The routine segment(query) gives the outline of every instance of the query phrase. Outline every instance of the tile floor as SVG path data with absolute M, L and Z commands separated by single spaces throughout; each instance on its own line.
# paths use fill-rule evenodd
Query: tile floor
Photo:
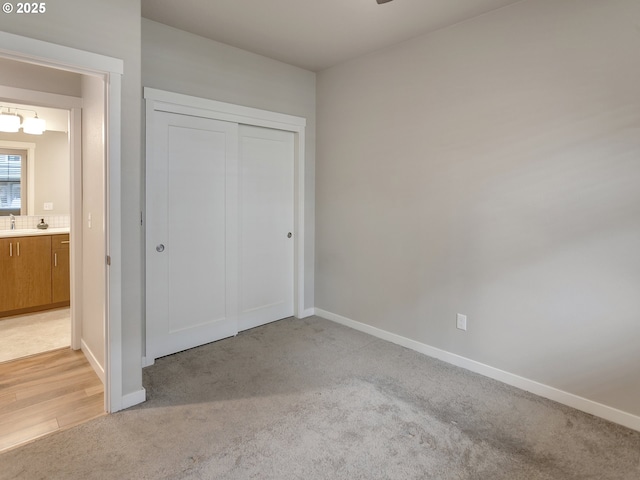
M 61 348 L 70 346 L 70 339 L 71 329 L 69 308 L 63 308 L 10 317 L 0 318 L 0 363 Z

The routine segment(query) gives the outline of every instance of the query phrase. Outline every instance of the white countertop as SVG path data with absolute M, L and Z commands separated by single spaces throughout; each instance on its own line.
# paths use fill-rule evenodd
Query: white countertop
M 70 229 L 68 228 L 50 228 L 42 230 L 40 229 L 32 229 L 0 230 L 0 238 L 15 237 L 34 236 L 45 235 L 68 234 Z

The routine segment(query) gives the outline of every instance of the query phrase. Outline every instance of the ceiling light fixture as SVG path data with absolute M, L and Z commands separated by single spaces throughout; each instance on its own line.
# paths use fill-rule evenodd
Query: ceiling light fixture
M 18 108 L 12 108 L 16 111 L 11 114 L 12 107 L 8 107 L 0 106 L 0 132 L 17 133 L 22 126 L 22 128 L 24 133 L 35 135 L 42 135 L 46 129 L 46 123 L 44 119 L 39 118 L 37 112 L 33 110 Z M 17 113 L 18 110 L 33 112 L 35 116 L 33 117 L 25 118 L 21 125 L 21 118 Z M 1 113 L 6 108 L 8 113 Z
M 377 2 L 377 4 L 382 4 L 387 3 L 393 0 L 376 0 Z

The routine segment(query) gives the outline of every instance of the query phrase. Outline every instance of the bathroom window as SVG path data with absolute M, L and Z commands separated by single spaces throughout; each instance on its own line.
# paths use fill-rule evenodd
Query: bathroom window
M 6 216 L 10 214 L 19 215 L 26 214 L 26 192 L 24 187 L 26 183 L 26 163 L 27 151 L 16 150 L 0 149 L 0 216 Z

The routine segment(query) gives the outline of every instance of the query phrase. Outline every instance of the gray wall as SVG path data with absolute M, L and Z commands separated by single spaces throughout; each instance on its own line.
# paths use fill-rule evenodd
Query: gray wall
M 134 393 L 140 389 L 142 380 L 140 363 L 141 349 L 142 285 L 141 281 L 142 263 L 142 236 L 139 221 L 140 212 L 141 156 L 141 80 L 140 73 L 141 53 L 140 0 L 58 0 L 48 5 L 46 15 L 0 15 L 0 30 L 20 35 L 109 56 L 124 60 L 124 74 L 122 80 L 122 181 L 122 299 L 123 305 L 122 316 L 123 394 Z M 75 91 L 81 86 L 78 82 L 69 89 Z
M 142 23 L 142 78 L 144 86 L 303 117 L 307 118 L 305 163 L 306 179 L 306 208 L 307 228 L 305 232 L 306 249 L 305 253 L 306 273 L 305 309 L 314 306 L 314 184 L 315 144 L 315 74 L 311 72 L 175 29 L 143 18 Z
M 31 136 L 36 137 L 35 174 L 35 215 L 57 215 L 70 213 L 70 165 L 69 134 L 64 132 L 48 131 L 40 136 Z M 53 210 L 44 211 L 44 202 L 53 203 Z
M 316 307 L 377 327 L 637 415 L 640 411 L 640 99 L 639 31 L 640 3 L 636 0 L 529 0 L 318 73 L 318 141 L 316 183 Z M 455 329 L 456 312 L 468 314 L 468 332 Z
M 35 144 L 35 170 L 34 174 L 35 182 L 34 215 L 68 215 L 70 211 L 70 158 L 68 134 L 64 132 L 52 131 L 46 131 L 41 135 L 32 135 L 21 132 L 17 133 L 8 133 L 0 132 L 0 140 L 30 143 Z M 44 202 L 52 202 L 54 207 L 51 211 L 44 211 Z
M 0 58 L 0 85 L 11 87 L 77 97 L 81 97 L 81 76 L 75 73 L 38 66 L 3 58 Z M 12 33 L 17 33 L 6 28 L 4 23 L 0 22 L 0 30 Z M 9 15 L 3 15 L 5 18 Z M 25 34 L 22 36 L 29 36 Z

